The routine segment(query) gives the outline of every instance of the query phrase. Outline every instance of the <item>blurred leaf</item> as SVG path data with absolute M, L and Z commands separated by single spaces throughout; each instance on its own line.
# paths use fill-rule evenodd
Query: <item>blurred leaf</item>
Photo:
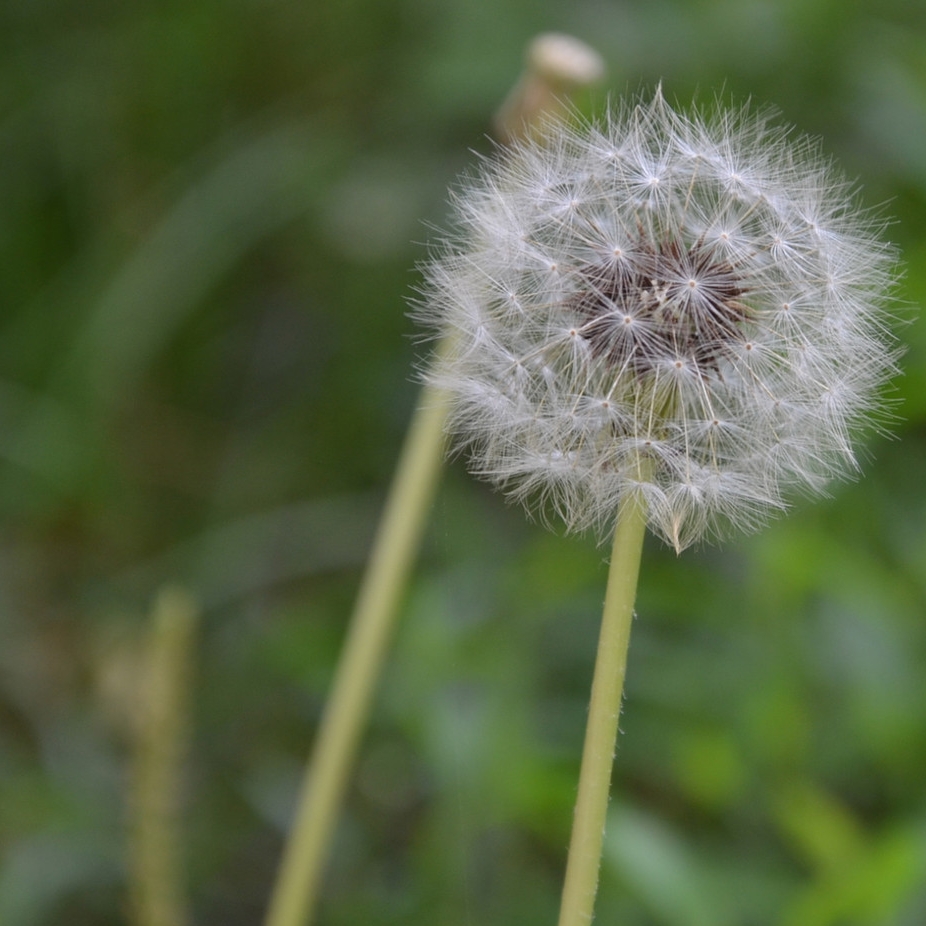
M 625 803 L 611 805 L 605 836 L 604 858 L 623 886 L 641 901 L 657 923 L 667 926 L 723 926 L 734 921 L 726 904 L 718 900 L 697 861 L 697 854 L 680 833 L 654 815 Z

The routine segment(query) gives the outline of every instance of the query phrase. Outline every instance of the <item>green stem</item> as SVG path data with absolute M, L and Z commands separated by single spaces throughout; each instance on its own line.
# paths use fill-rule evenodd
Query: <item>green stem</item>
M 296 816 L 284 854 L 264 926 L 307 926 L 316 901 L 321 873 L 361 731 L 395 623 L 399 596 L 408 578 L 436 487 L 443 453 L 447 402 L 443 393 L 427 387 L 410 428 L 351 622 L 332 690 L 303 784 Z M 601 79 L 604 67 L 592 49 L 579 49 L 575 39 L 566 60 L 543 44 L 532 52 L 529 68 L 544 70 L 543 81 L 559 78 L 557 106 L 574 92 Z M 516 124 L 503 124 L 503 136 L 514 136 L 540 121 L 552 94 L 536 96 L 530 106 L 520 108 Z M 437 365 L 441 363 L 442 353 L 452 350 L 450 337 L 438 348 Z
M 622 506 L 616 525 L 589 709 L 574 819 L 561 904 L 559 926 L 587 926 L 592 921 L 597 886 L 626 663 L 646 520 L 645 510 L 637 498 L 631 497 Z
M 188 734 L 190 685 L 198 607 L 183 590 L 166 587 L 159 595 L 153 609 L 147 646 L 141 718 L 137 736 L 131 811 L 132 833 L 129 882 L 130 888 L 130 922 L 136 926 L 180 926 L 188 921 L 183 886 L 183 867 L 181 847 L 179 795 Z
M 426 387 L 409 430 L 351 621 L 331 692 L 304 780 L 295 819 L 287 844 L 264 926 L 306 926 L 316 903 L 326 852 L 342 800 L 356 749 L 395 624 L 400 595 L 408 579 L 435 492 L 443 454 L 446 405 L 442 392 Z

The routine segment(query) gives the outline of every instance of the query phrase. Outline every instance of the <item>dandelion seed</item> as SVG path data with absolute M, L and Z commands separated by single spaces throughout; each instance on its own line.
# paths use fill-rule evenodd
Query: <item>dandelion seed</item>
M 820 493 L 832 478 L 854 470 L 853 441 L 883 420 L 881 388 L 895 371 L 896 352 L 885 319 L 894 273 L 894 251 L 880 240 L 877 222 L 859 208 L 850 188 L 812 144 L 746 110 L 683 114 L 671 109 L 658 90 L 652 100 L 615 107 L 599 122 L 574 126 L 552 121 L 540 140 L 518 143 L 463 181 L 455 197 L 457 227 L 425 269 L 425 287 L 416 315 L 436 335 L 451 338 L 452 349 L 429 377 L 452 397 L 451 424 L 459 448 L 470 454 L 472 469 L 536 511 L 556 510 L 568 528 L 610 531 L 620 502 L 634 492 L 645 504 L 649 527 L 678 550 L 732 527 L 754 529 L 796 492 Z

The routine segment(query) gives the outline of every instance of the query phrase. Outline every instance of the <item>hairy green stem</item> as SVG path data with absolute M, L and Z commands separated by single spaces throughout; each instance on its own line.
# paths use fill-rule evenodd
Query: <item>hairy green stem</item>
M 642 547 L 646 526 L 646 513 L 640 501 L 632 495 L 623 505 L 616 524 L 591 695 L 573 826 L 561 904 L 559 926 L 588 926 L 593 917 L 621 701 Z

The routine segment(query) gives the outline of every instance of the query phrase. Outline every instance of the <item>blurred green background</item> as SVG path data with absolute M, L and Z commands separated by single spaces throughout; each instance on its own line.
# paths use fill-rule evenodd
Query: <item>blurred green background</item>
M 670 100 L 715 93 L 772 104 L 862 180 L 867 205 L 885 204 L 907 265 L 900 314 L 926 300 L 926 7 L 908 0 L 530 0 L 391 0 L 207 0 L 135 3 L 12 0 L 0 8 L 0 762 L 0 920 L 5 926 L 102 925 L 126 922 L 126 797 L 140 646 L 153 597 L 167 583 L 181 583 L 203 603 L 184 791 L 185 886 L 194 924 L 258 924 L 373 530 L 415 397 L 413 327 L 404 314 L 431 225 L 443 222 L 448 183 L 488 145 L 490 117 L 518 75 L 526 42 L 539 30 L 566 30 L 592 43 L 607 59 L 615 92 L 663 83 Z M 653 542 L 644 561 L 597 922 L 627 926 L 923 926 L 926 911 L 926 321 L 902 327 L 908 345 L 898 440 L 872 440 L 861 480 L 747 538 L 676 556 Z M 337 837 L 318 923 L 526 926 L 555 922 L 605 576 L 603 548 L 537 528 L 455 463 L 448 467 Z

